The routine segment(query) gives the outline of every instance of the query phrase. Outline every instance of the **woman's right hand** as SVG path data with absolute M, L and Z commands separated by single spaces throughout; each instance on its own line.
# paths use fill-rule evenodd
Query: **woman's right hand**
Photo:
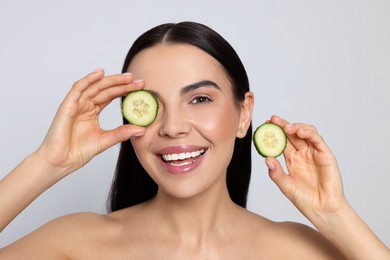
M 117 75 L 105 76 L 103 69 L 99 69 L 76 82 L 61 104 L 42 144 L 34 154 L 43 162 L 47 162 L 49 166 L 56 170 L 62 177 L 78 169 L 84 165 L 95 156 L 108 148 L 133 136 L 138 136 L 144 133 L 144 128 L 131 125 L 122 125 L 112 130 L 105 130 L 100 128 L 99 119 L 100 112 L 114 99 L 128 94 L 127 93 L 144 87 L 144 81 L 134 81 L 133 77 L 130 73 L 126 73 Z
M 0 181 L 0 232 L 24 209 L 41 194 L 58 181 L 67 175 L 83 166 L 96 155 L 110 147 L 133 136 L 144 135 L 145 128 L 130 125 L 122 125 L 112 130 L 104 130 L 99 127 L 99 116 L 102 110 L 114 99 L 125 95 L 130 92 L 144 87 L 144 81 L 135 81 L 132 75 L 128 73 L 118 75 L 104 76 L 104 71 L 99 69 L 76 82 L 63 101 L 59 108 L 44 140 L 39 149 L 26 158 Z

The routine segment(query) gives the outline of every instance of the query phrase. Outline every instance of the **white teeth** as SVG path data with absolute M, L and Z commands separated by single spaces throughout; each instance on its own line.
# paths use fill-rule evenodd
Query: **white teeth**
M 162 158 L 166 161 L 172 161 L 183 160 L 191 158 L 194 158 L 199 156 L 204 153 L 204 149 L 201 149 L 197 151 L 183 153 L 175 154 L 166 154 L 162 155 Z

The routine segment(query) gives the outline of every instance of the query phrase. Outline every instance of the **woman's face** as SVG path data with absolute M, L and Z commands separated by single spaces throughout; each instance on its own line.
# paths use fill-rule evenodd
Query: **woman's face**
M 145 88 L 155 93 L 159 103 L 159 110 L 158 115 L 154 123 L 147 127 L 145 135 L 130 139 L 133 145 L 138 158 L 144 168 L 159 186 L 159 189 L 173 196 L 182 198 L 191 197 L 204 191 L 217 184 L 226 185 L 225 177 L 227 167 L 231 159 L 234 147 L 235 138 L 245 136 L 238 130 L 242 128 L 245 132 L 249 126 L 253 99 L 251 93 L 247 94 L 246 101 L 241 104 L 237 104 L 234 99 L 231 83 L 221 66 L 216 60 L 205 52 L 193 46 L 184 44 L 164 44 L 143 50 L 135 56 L 129 67 L 128 71 L 134 74 L 135 78 L 145 80 Z

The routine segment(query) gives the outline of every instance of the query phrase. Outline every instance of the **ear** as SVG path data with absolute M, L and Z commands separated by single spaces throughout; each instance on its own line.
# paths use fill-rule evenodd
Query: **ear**
M 245 95 L 245 97 L 244 101 L 240 104 L 240 117 L 239 128 L 237 132 L 237 136 L 238 138 L 242 138 L 246 136 L 249 127 L 251 123 L 252 117 L 252 113 L 254 105 L 254 97 L 253 93 L 249 91 Z

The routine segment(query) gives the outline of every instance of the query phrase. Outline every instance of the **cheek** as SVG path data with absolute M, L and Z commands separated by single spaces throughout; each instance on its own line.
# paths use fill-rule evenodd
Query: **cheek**
M 199 129 L 201 129 L 203 134 L 208 135 L 212 135 L 215 137 L 220 137 L 222 138 L 231 137 L 235 139 L 239 123 L 239 113 L 237 109 L 233 106 L 229 105 L 219 105 L 209 110 L 197 113 L 193 116 L 192 120 L 194 125 Z
M 144 158 L 143 154 L 142 153 L 143 149 L 140 148 L 143 147 L 142 141 L 141 140 L 143 139 L 139 138 L 132 138 L 130 139 L 134 150 L 136 155 L 138 159 L 141 163 L 143 165 L 142 161 L 140 159 Z
M 150 140 L 154 140 L 152 138 L 149 131 L 149 136 L 147 130 L 144 136 L 140 137 L 131 138 L 131 142 L 133 146 L 134 150 L 139 162 L 148 174 L 154 172 L 153 163 L 150 163 L 155 160 L 154 156 L 150 151 Z
M 136 155 L 141 164 L 145 167 L 144 162 L 144 161 L 149 158 L 151 154 L 147 151 L 149 151 L 150 141 L 152 139 L 152 135 L 151 137 L 150 132 L 146 131 L 144 135 L 140 137 L 133 137 L 130 139 Z

